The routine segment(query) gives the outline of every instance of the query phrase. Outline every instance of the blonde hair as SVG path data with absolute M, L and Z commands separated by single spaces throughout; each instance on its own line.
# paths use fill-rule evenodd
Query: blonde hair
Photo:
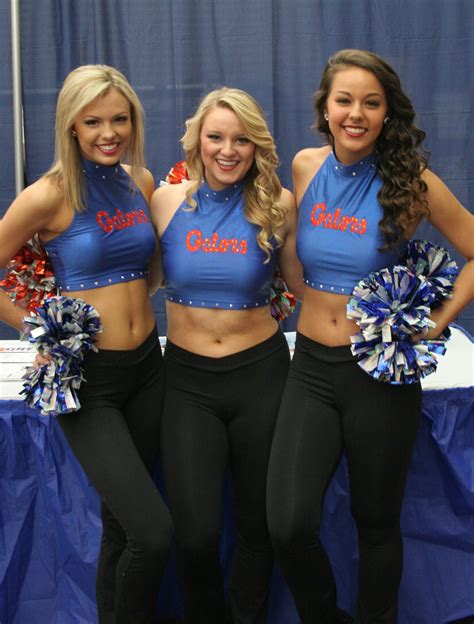
M 194 115 L 185 122 L 186 130 L 181 140 L 185 155 L 189 176 L 193 183 L 187 188 L 186 199 L 193 210 L 197 205 L 191 196 L 199 189 L 204 173 L 204 169 L 200 153 L 200 132 L 206 116 L 211 110 L 217 107 L 227 108 L 236 114 L 243 126 L 247 137 L 255 146 L 254 161 L 244 180 L 244 196 L 245 216 L 248 221 L 260 227 L 257 237 L 258 246 L 267 254 L 267 262 L 273 249 L 273 245 L 270 239 L 274 238 L 278 247 L 282 241 L 276 230 L 285 222 L 287 210 L 279 201 L 282 189 L 276 170 L 279 163 L 275 143 L 266 123 L 263 111 L 254 98 L 245 91 L 227 87 L 222 87 L 207 94 L 200 103 Z
M 111 89 L 115 89 L 129 101 L 132 133 L 124 158 L 131 166 L 131 178 L 138 188 L 142 178 L 144 162 L 144 138 L 143 109 L 137 95 L 123 74 L 116 69 L 106 65 L 85 65 L 77 68 L 69 73 L 58 96 L 56 115 L 55 138 L 55 159 L 45 177 L 52 179 L 62 190 L 67 204 L 71 206 L 78 212 L 85 211 L 85 187 L 81 163 L 81 157 L 78 142 L 72 135 L 73 126 L 80 112 L 93 101 L 109 93 Z

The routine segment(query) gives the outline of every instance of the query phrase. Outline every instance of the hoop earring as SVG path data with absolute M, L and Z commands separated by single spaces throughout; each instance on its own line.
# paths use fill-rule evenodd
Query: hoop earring
M 388 116 L 384 118 L 383 123 L 386 126 L 390 121 L 390 117 Z
M 329 120 L 329 116 L 327 112 L 325 113 L 324 114 L 324 118 L 327 122 Z

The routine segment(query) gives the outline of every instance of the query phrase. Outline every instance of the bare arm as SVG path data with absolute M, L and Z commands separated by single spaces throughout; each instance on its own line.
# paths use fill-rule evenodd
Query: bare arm
M 149 170 L 145 168 L 141 168 L 141 180 L 139 186 L 140 190 L 149 204 L 154 190 L 154 179 L 152 174 Z M 129 164 L 122 163 L 121 165 L 128 175 L 131 175 L 132 168 Z
M 154 253 L 151 259 L 150 266 L 150 273 L 147 280 L 148 289 L 150 296 L 154 295 L 162 285 L 163 281 L 161 250 L 160 239 L 159 220 L 162 192 L 159 186 L 151 196 L 150 203 L 150 209 L 151 217 L 157 240 L 157 245 Z
M 305 192 L 313 178 L 331 151 L 331 146 L 326 146 L 319 148 L 310 148 L 304 149 L 297 153 L 294 158 L 292 164 L 292 173 L 295 197 L 297 206 L 299 206 Z
M 4 291 L 0 289 L 0 319 L 7 324 L 16 329 L 21 330 L 22 328 L 22 321 L 23 317 L 28 315 L 27 311 L 19 306 L 15 306 Z
M 284 241 L 282 247 L 279 248 L 278 265 L 288 286 L 291 293 L 299 300 L 303 299 L 304 288 L 302 267 L 297 255 L 296 248 L 297 211 L 294 196 L 290 191 L 283 189 L 280 200 L 288 209 L 287 217 L 284 226 L 284 230 L 281 234 Z
M 428 337 L 436 337 L 474 298 L 474 215 L 464 208 L 443 182 L 433 173 L 427 170 L 422 174 L 428 186 L 427 198 L 430 212 L 429 222 L 436 227 L 467 261 L 456 280 L 454 287 L 454 295 L 452 299 L 448 300 L 439 308 L 432 313 L 431 317 L 438 326 L 429 332 Z
M 283 273 L 292 293 L 301 301 L 304 295 L 303 269 L 296 253 L 297 209 L 311 181 L 331 151 L 331 146 L 325 146 L 321 148 L 310 148 L 304 149 L 297 153 L 294 158 L 292 164 L 292 173 L 294 190 L 293 207 L 289 212 L 288 223 L 288 240 L 280 255 L 282 259 L 280 263 Z
M 150 296 L 154 295 L 163 284 L 162 260 L 161 255 L 161 246 L 158 236 L 157 238 L 155 250 L 151 258 L 149 266 L 149 274 L 146 279 L 148 290 Z M 156 233 L 156 226 L 154 223 L 155 231 Z
M 48 181 L 43 178 L 26 189 L 16 198 L 0 222 L 0 267 L 5 267 L 8 262 L 23 245 L 38 232 L 45 232 L 50 228 L 56 214 L 62 204 L 62 194 Z M 21 318 L 28 314 L 20 307 L 15 306 L 4 291 L 0 291 L 0 320 L 18 329 L 22 326 Z
M 470 260 L 464 266 L 455 282 L 453 298 L 448 300 L 439 308 L 433 311 L 429 318 L 436 322 L 436 327 L 429 331 L 423 338 L 432 338 L 437 337 L 446 326 L 456 318 L 459 314 L 474 298 L 474 260 Z
M 152 208 L 151 203 L 154 191 L 154 180 L 153 176 L 149 170 L 144 169 L 140 189 L 150 206 L 150 211 L 152 223 L 154 228 L 157 240 L 155 250 L 149 262 L 149 274 L 146 279 L 148 290 L 150 296 L 154 295 L 159 288 L 161 287 L 163 278 L 161 263 L 161 249 L 158 236 L 156 220 L 156 213 Z
M 154 179 L 152 173 L 147 169 L 143 169 L 143 175 L 141 185 L 141 190 L 148 203 L 150 204 L 151 198 L 153 194 L 154 188 Z
M 56 212 L 60 209 L 63 198 L 61 193 L 53 186 L 51 182 L 42 178 L 19 194 L 7 211 L 0 223 L 0 267 L 4 267 L 7 263 L 24 244 L 37 233 L 48 231 L 54 219 Z
M 183 183 L 158 187 L 154 192 L 151 198 L 150 205 L 151 218 L 156 232 L 158 241 L 156 250 L 152 258 L 150 269 L 150 274 L 147 280 L 150 294 L 154 294 L 162 285 L 163 281 L 162 263 L 160 239 L 178 207 L 184 199 L 186 186 L 190 183 L 185 182 Z

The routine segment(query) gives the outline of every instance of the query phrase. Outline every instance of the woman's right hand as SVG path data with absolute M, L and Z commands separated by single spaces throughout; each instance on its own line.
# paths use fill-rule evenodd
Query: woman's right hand
M 43 366 L 48 365 L 52 362 L 52 358 L 49 354 L 47 355 L 43 355 L 39 353 L 37 353 L 35 358 L 32 364 L 33 368 L 38 369 L 42 367 Z

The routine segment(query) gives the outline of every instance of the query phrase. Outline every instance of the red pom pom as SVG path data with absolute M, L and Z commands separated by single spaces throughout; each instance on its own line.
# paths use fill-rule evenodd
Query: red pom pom
M 289 317 L 295 310 L 297 302 L 295 296 L 290 292 L 279 270 L 277 269 L 271 286 L 270 293 L 271 300 L 270 304 L 271 314 L 277 321 L 281 321 Z
M 189 180 L 189 177 L 186 165 L 186 161 L 183 160 L 178 162 L 171 168 L 166 177 L 166 182 L 169 184 L 178 184 L 185 180 Z
M 32 312 L 43 303 L 45 299 L 58 294 L 51 263 L 41 243 L 37 239 L 32 239 L 22 247 L 8 263 L 4 278 L 0 283 L 14 303 Z

